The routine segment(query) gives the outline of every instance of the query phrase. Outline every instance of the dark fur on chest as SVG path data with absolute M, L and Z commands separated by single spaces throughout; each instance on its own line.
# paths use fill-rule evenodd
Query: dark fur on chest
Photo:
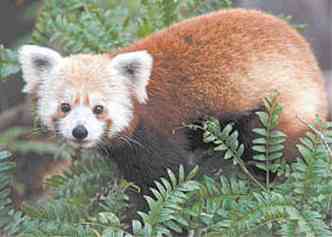
M 186 160 L 188 160 L 189 153 L 182 147 L 176 144 L 174 141 L 167 137 L 163 136 L 155 130 L 147 129 L 144 125 L 143 120 L 136 131 L 129 137 L 122 136 L 117 138 L 120 141 L 115 145 L 110 145 L 106 147 L 107 151 L 107 156 L 116 162 L 124 178 L 134 183 L 142 188 L 143 192 L 148 191 L 148 188 L 153 185 L 153 181 L 157 180 L 162 176 L 167 176 L 167 169 L 172 169 L 176 174 L 181 164 L 187 167 Z
M 191 170 L 196 163 L 192 164 L 192 159 L 202 166 L 205 159 L 201 160 L 200 157 L 193 157 L 193 151 L 199 149 L 201 150 L 208 149 L 209 145 L 202 143 L 202 135 L 200 131 L 196 132 L 188 131 L 187 137 L 190 147 L 184 147 L 183 144 L 178 144 L 174 138 L 161 135 L 158 131 L 145 126 L 144 121 L 141 121 L 138 127 L 130 137 L 122 136 L 116 138 L 118 142 L 110 144 L 106 149 L 105 155 L 115 161 L 125 179 L 134 183 L 142 188 L 144 194 L 149 191 L 147 190 L 153 185 L 153 181 L 157 180 L 161 177 L 167 177 L 167 169 L 171 169 L 175 173 L 177 173 L 180 165 L 184 166 L 186 170 Z M 251 142 L 253 138 L 252 129 L 258 125 L 257 117 L 254 113 L 261 109 L 257 108 L 253 110 L 233 113 L 226 113 L 219 116 L 220 122 L 224 125 L 230 122 L 235 123 L 235 128 L 239 130 L 240 134 L 240 142 L 245 145 L 245 158 L 251 157 Z

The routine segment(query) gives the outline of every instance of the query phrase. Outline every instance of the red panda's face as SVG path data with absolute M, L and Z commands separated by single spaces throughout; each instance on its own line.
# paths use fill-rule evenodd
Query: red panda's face
M 152 69 L 152 57 L 145 51 L 121 54 L 111 59 L 108 55 L 76 55 L 68 57 L 63 57 L 53 50 L 35 46 L 23 46 L 20 51 L 20 60 L 23 71 L 23 77 L 26 83 L 24 91 L 37 96 L 37 115 L 43 124 L 62 137 L 73 146 L 85 148 L 93 147 L 104 142 L 104 138 L 111 138 L 116 136 L 130 125 L 131 120 L 136 116 L 133 112 L 134 101 L 145 103 L 148 98 L 146 89 Z

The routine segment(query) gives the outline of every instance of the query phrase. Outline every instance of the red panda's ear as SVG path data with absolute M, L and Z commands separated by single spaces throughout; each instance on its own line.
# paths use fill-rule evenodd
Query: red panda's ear
M 133 88 L 135 95 L 140 103 L 145 103 L 147 99 L 147 94 L 146 87 L 150 78 L 153 65 L 153 57 L 146 51 L 136 51 L 138 52 L 133 52 L 120 54 L 114 57 L 111 62 L 111 66 L 112 74 L 116 77 L 120 77 L 126 79 L 132 89 Z
M 48 75 L 52 70 L 59 62 L 62 58 L 60 54 L 53 50 L 48 48 L 31 45 L 24 45 L 19 50 L 19 61 L 21 65 L 23 74 L 23 78 L 26 83 L 25 87 L 23 88 L 23 92 L 31 94 L 35 93 L 40 83 L 48 77 Z

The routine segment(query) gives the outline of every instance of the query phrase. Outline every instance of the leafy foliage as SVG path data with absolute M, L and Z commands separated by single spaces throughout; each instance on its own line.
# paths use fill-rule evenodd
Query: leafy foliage
M 195 130 L 200 129 L 204 131 L 203 136 L 203 141 L 206 143 L 211 143 L 215 146 L 214 151 L 225 151 L 224 158 L 226 160 L 233 159 L 234 165 L 239 164 L 241 168 L 250 179 L 256 183 L 259 187 L 264 188 L 260 182 L 251 174 L 242 160 L 242 156 L 244 152 L 244 145 L 239 143 L 238 139 L 239 135 L 238 131 L 234 130 L 232 123 L 228 124 L 222 129 L 220 124 L 218 120 L 214 118 L 209 118 L 208 120 L 204 121 L 202 125 L 192 125 L 186 126 Z
M 168 171 L 168 176 L 156 181 L 150 196 L 145 197 L 149 210 L 138 212 L 139 218 L 128 221 L 127 210 L 133 208 L 128 193 L 135 186 L 125 181 L 116 179 L 113 164 L 108 160 L 85 153 L 81 160 L 74 161 L 71 169 L 60 175 L 51 177 L 47 183 L 51 190 L 52 199 L 33 204 L 25 204 L 18 210 L 11 199 L 13 176 L 15 172 L 15 162 L 8 152 L 0 151 L 0 226 L 7 234 L 21 236 L 118 236 L 122 237 L 141 236 L 173 236 L 180 233 L 196 236 L 332 236 L 327 222 L 332 195 L 332 179 L 331 152 L 328 144 L 332 141 L 332 124 L 317 120 L 316 124 L 307 124 L 309 131 L 297 146 L 301 156 L 291 165 L 282 162 L 283 146 L 285 135 L 276 129 L 282 108 L 278 103 L 278 95 L 274 94 L 264 100 L 265 110 L 257 113 L 261 126 L 253 130 L 256 136 L 253 147 L 256 166 L 266 172 L 266 180 L 263 184 L 251 173 L 243 159 L 244 147 L 239 141 L 239 134 L 236 130 L 234 124 L 221 125 L 218 120 L 211 118 L 199 125 L 189 126 L 190 128 L 204 130 L 204 142 L 211 144 L 221 159 L 231 160 L 248 177 L 198 177 L 196 168 L 186 176 L 184 169 L 180 166 L 178 173 Z M 136 0 L 124 3 L 116 1 L 80 0 L 59 1 L 55 0 L 45 0 L 32 37 L 33 44 L 50 45 L 67 54 L 82 52 L 102 53 L 125 45 L 180 20 L 221 8 L 228 8 L 231 4 L 229 0 L 209 0 L 205 1 L 191 0 L 180 1 L 172 0 Z M 6 143 L 8 148 L 16 152 L 25 152 L 38 151 L 42 154 L 56 153 L 57 146 L 53 144 L 36 143 L 29 141 L 30 145 L 19 143 L 17 138 L 26 131 L 16 127 L 12 132 L 5 133 L 0 138 L 0 143 Z M 5 78 L 19 71 L 16 52 L 2 47 L 0 51 L 0 78 Z M 271 183 L 271 175 L 277 172 L 283 175 L 284 179 Z M 59 156 L 73 156 L 69 151 Z
M 197 167 L 187 176 L 181 166 L 178 175 L 169 170 L 168 177 L 155 182 L 155 187 L 151 189 L 152 196 L 146 196 L 148 211 L 138 213 L 142 219 L 132 221 L 130 226 L 126 219 L 125 212 L 130 205 L 125 191 L 131 185 L 114 180 L 110 161 L 99 158 L 93 158 L 86 161 L 75 162 L 71 170 L 60 176 L 52 177 L 47 184 L 54 189 L 54 200 L 49 200 L 46 204 L 38 206 L 23 206 L 22 212 L 15 212 L 11 209 L 2 208 L 3 213 L 10 212 L 9 218 L 16 218 L 16 222 L 7 222 L 6 228 L 25 236 L 172 236 L 176 233 L 189 233 L 196 236 L 332 236 L 329 226 L 324 222 L 327 218 L 332 196 L 330 149 L 326 144 L 332 140 L 331 123 L 325 123 L 317 119 L 316 123 L 309 126 L 310 130 L 298 146 L 301 157 L 288 166 L 289 172 L 283 174 L 288 178 L 271 186 L 253 185 L 257 180 L 239 178 L 221 176 L 215 179 L 205 176 L 197 179 Z M 199 126 L 195 124 L 192 129 L 204 129 L 204 141 L 213 144 L 215 151 L 223 151 L 223 159 L 233 159 L 235 165 L 240 164 L 247 165 L 240 159 L 243 152 L 238 140 L 238 134 L 230 124 L 222 128 L 217 120 L 211 118 Z M 260 140 L 263 133 L 265 140 L 262 146 L 274 147 L 276 138 L 282 140 L 283 136 L 274 137 L 267 134 L 273 134 L 277 125 L 281 108 L 277 101 L 277 95 L 265 99 L 266 111 L 257 113 L 263 127 L 254 130 Z M 270 153 L 264 153 L 266 161 L 270 155 L 282 151 L 278 149 Z M 0 167 L 6 167 L 7 157 Z M 276 171 L 266 166 L 264 170 Z M 0 203 L 7 203 L 1 198 Z M 9 177 L 7 173 L 1 177 Z M 247 175 L 248 170 L 242 169 Z
M 32 37 L 35 44 L 49 44 L 53 45 L 66 53 L 90 52 L 101 53 L 123 45 L 128 42 L 128 38 L 124 32 L 127 32 L 124 28 L 124 17 L 119 15 L 118 11 L 105 10 L 97 6 L 95 0 L 88 0 L 80 1 L 76 0 L 66 1 L 61 1 L 47 0 L 44 4 L 42 13 L 41 14 L 37 21 L 36 27 Z
M 16 51 L 9 49 L 4 48 L 4 46 L 2 45 L 0 45 L 0 79 L 5 78 L 6 78 L 11 75 L 19 72 L 20 68 L 18 64 Z
M 147 196 L 145 197 L 149 207 L 149 212 L 145 213 L 141 212 L 139 213 L 143 220 L 144 228 L 136 220 L 133 224 L 134 230 L 134 235 L 140 234 L 144 231 L 148 231 L 150 236 L 172 236 L 172 231 L 180 233 L 183 232 L 183 228 L 189 228 L 190 226 L 188 221 L 184 212 L 184 207 L 191 198 L 191 193 L 200 189 L 199 183 L 195 181 L 191 180 L 197 173 L 197 168 L 195 169 L 185 178 L 183 167 L 180 166 L 178 178 L 168 169 L 169 180 L 162 178 L 160 182 L 155 182 L 156 188 L 151 188 L 154 198 Z
M 0 140 L 0 144 L 5 144 L 6 148 L 11 151 L 22 155 L 26 155 L 31 153 L 39 155 L 47 156 L 48 155 L 53 158 L 58 159 L 71 159 L 72 154 L 71 150 L 64 145 L 59 150 L 59 144 L 54 143 L 50 140 L 43 140 L 41 141 L 40 137 L 31 134 L 31 128 L 21 127 L 12 127 L 1 133 Z
M 282 111 L 282 107 L 278 103 L 277 99 L 279 94 L 275 92 L 272 96 L 264 99 L 265 111 L 257 112 L 256 113 L 262 125 L 262 128 L 257 128 L 252 131 L 259 137 L 253 140 L 253 145 L 252 150 L 256 153 L 252 158 L 257 161 L 255 165 L 266 172 L 266 187 L 269 191 L 270 187 L 270 174 L 275 173 L 282 170 L 285 171 L 285 163 L 281 163 L 284 161 L 282 152 L 284 148 L 283 144 L 286 140 L 286 134 L 276 129 L 279 121 L 279 117 Z
M 298 149 L 302 157 L 297 159 L 295 163 L 274 166 L 270 162 L 280 159 L 284 147 L 279 145 L 285 141 L 285 135 L 279 131 L 275 130 L 278 124 L 279 116 L 282 109 L 277 100 L 277 93 L 264 100 L 266 111 L 257 113 L 263 127 L 254 129 L 254 131 L 259 137 L 255 139 L 253 149 L 259 153 L 259 161 L 266 161 L 263 165 L 259 163 L 257 167 L 266 171 L 266 187 L 260 186 L 261 190 L 250 189 L 246 194 L 237 199 L 233 210 L 229 209 L 231 215 L 227 216 L 228 209 L 222 206 L 221 211 L 223 219 L 215 233 L 210 236 L 239 236 L 257 234 L 258 228 L 264 229 L 264 236 L 268 233 L 273 234 L 278 234 L 282 236 L 331 236 L 332 234 L 328 226 L 324 221 L 328 217 L 332 195 L 331 182 L 331 151 L 328 144 L 331 140 L 331 123 L 325 123 L 317 119 L 316 123 L 307 127 L 311 129 L 306 135 L 298 146 Z M 204 129 L 206 134 L 212 133 L 212 139 L 205 139 L 206 142 L 211 142 L 216 145 L 216 148 L 223 143 L 223 137 L 219 135 L 218 129 L 208 129 L 214 126 L 219 126 L 219 122 L 214 120 L 214 125 L 199 127 Z M 270 172 L 276 172 L 281 168 L 289 171 L 282 173 L 288 177 L 284 182 L 274 183 L 273 188 L 269 186 Z M 232 141 L 235 132 L 229 134 L 228 138 L 232 143 L 234 148 L 238 143 Z M 226 151 L 224 158 L 230 158 Z M 229 128 L 228 124 L 224 129 Z M 205 123 L 209 124 L 209 120 Z
M 15 164 L 11 158 L 11 154 L 6 151 L 0 150 L 0 228 L 4 231 L 10 235 L 16 234 L 20 229 L 21 226 L 25 219 L 23 217 L 23 213 L 19 211 L 15 211 L 15 204 L 12 200 L 11 194 L 12 186 L 14 180 Z
M 115 48 L 123 46 L 139 38 L 144 37 L 154 32 L 162 29 L 177 21 L 205 12 L 232 5 L 229 0 L 217 1 L 207 1 L 203 4 L 198 1 L 157 0 L 149 1 L 145 0 L 139 1 L 132 1 L 131 4 L 119 4 L 118 1 L 110 1 L 109 7 L 101 8 L 101 1 L 95 0 L 86 0 L 82 1 L 78 0 L 62 1 L 46 0 L 41 15 L 38 19 L 33 37 L 33 42 L 37 44 L 49 44 L 53 45 L 67 53 L 90 52 L 99 53 L 108 52 Z

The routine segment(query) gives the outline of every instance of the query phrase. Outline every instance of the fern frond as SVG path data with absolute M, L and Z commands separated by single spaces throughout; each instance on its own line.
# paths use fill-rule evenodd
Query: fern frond
M 6 233 L 10 235 L 14 235 L 21 232 L 22 228 L 22 224 L 25 220 L 24 214 L 21 212 L 16 210 L 15 204 L 12 200 L 12 186 L 14 182 L 14 176 L 16 169 L 15 162 L 11 159 L 11 155 L 8 151 L 0 150 L 0 228 Z
M 123 229 L 123 225 L 120 223 L 120 219 L 115 215 L 111 212 L 101 212 L 98 214 L 97 221 L 99 228 L 102 224 L 105 228 L 102 231 L 100 236 L 106 237 L 108 236 L 127 237 L 133 237 L 133 235 Z
M 311 207 L 313 211 L 318 211 L 322 216 L 326 217 L 327 213 L 326 211 L 329 207 L 332 200 L 332 186 L 331 178 L 332 180 L 331 165 L 331 155 L 327 146 L 323 140 L 326 139 L 320 135 L 331 133 L 327 125 L 321 122 L 319 124 L 313 125 L 315 129 L 306 133 L 306 136 L 300 139 L 300 144 L 296 145 L 302 157 L 295 162 L 291 166 L 292 171 L 289 175 L 288 180 L 282 185 L 278 187 L 285 194 L 292 195 L 292 199 L 296 200 L 300 208 L 306 208 Z M 321 132 L 317 133 L 316 130 Z
M 223 220 L 215 223 L 212 227 L 212 233 L 215 234 L 219 233 L 223 236 L 244 236 L 252 234 L 260 228 L 265 227 L 263 228 L 271 229 L 271 227 L 275 222 L 279 222 L 287 219 L 287 215 L 286 208 L 292 208 L 288 200 L 281 195 L 277 193 L 271 192 L 262 192 L 260 193 L 253 193 L 250 199 L 245 199 L 239 200 L 238 204 L 232 206 L 224 216 Z
M 299 210 L 292 208 L 287 210 L 288 218 L 287 222 L 281 224 L 280 235 L 289 237 L 296 236 L 303 236 L 324 237 L 331 237 L 332 233 L 327 225 L 323 222 L 323 218 L 318 212 L 310 210 Z
M 205 1 L 197 0 L 191 0 L 187 1 L 183 1 L 184 6 L 182 10 L 186 13 L 184 17 L 194 16 L 199 15 L 206 14 L 206 13 L 220 9 L 226 9 L 231 8 L 233 4 L 231 0 L 209 0 Z
M 67 146 L 63 146 L 59 150 L 59 144 L 49 141 L 43 141 L 40 139 L 32 140 L 34 139 L 27 139 L 27 136 L 31 136 L 31 128 L 21 127 L 11 127 L 1 133 L 0 140 L 0 144 L 5 144 L 7 149 L 14 153 L 18 153 L 22 155 L 32 154 L 30 153 L 41 155 L 48 157 L 47 155 L 52 155 L 52 158 L 57 159 L 65 159 L 70 160 L 72 156 L 70 151 Z
M 177 8 L 179 7 L 180 3 L 180 1 L 174 0 L 159 0 L 157 2 L 161 11 L 162 15 L 161 14 L 163 24 L 164 26 L 168 26 L 177 21 L 178 20 L 177 13 L 178 12 Z
M 97 6 L 95 0 L 86 0 L 82 1 L 74 0 L 65 1 L 47 0 L 44 3 L 42 12 L 39 18 L 38 18 L 35 30 L 33 34 L 33 41 L 37 44 L 46 44 L 50 43 L 61 49 L 66 53 L 74 53 L 91 52 L 98 53 L 107 52 L 113 49 L 128 43 L 128 36 L 123 32 L 126 32 L 124 28 L 125 18 L 116 15 L 110 10 L 105 10 Z
M 189 228 L 189 223 L 183 214 L 183 208 L 191 198 L 191 193 L 199 190 L 200 186 L 198 182 L 191 180 L 197 174 L 197 167 L 193 170 L 185 177 L 184 168 L 180 166 L 178 177 L 177 178 L 172 171 L 168 170 L 169 180 L 163 178 L 159 181 L 155 181 L 155 188 L 151 188 L 154 197 L 145 196 L 149 209 L 148 213 L 139 212 L 139 215 L 142 217 L 144 225 L 140 224 L 136 221 L 133 222 L 134 232 L 134 236 L 144 236 L 144 232 L 148 231 L 151 235 L 148 236 L 172 236 L 172 231 L 179 233 L 183 232 L 183 227 Z
M 224 200 L 230 199 L 234 199 L 235 200 L 239 198 L 248 194 L 249 192 L 249 183 L 244 180 L 240 180 L 233 178 L 235 177 L 227 178 L 223 176 L 220 176 L 219 181 L 220 182 L 217 182 L 213 179 L 207 176 L 206 175 L 203 179 L 203 185 L 201 186 L 200 195 L 202 195 L 202 199 L 213 197 L 220 198 Z
M 27 224 L 27 228 L 25 230 L 20 236 L 29 237 L 48 237 L 61 236 L 65 237 L 69 236 L 90 237 L 94 237 L 98 236 L 95 232 L 81 225 L 78 225 L 70 223 L 71 224 L 65 223 L 61 223 L 54 221 L 49 221 L 45 222 L 41 221 L 32 221 Z
M 91 157 L 84 160 L 75 161 L 69 170 L 65 171 L 62 175 L 58 175 L 50 177 L 46 182 L 48 187 L 52 189 L 56 190 L 55 195 L 58 197 L 67 197 L 76 196 L 84 193 L 90 195 L 95 193 L 97 189 L 104 186 L 113 179 L 113 174 L 112 172 L 113 166 L 111 161 L 100 157 Z M 94 188 L 90 187 L 92 183 L 93 184 L 99 183 L 99 185 Z
M 54 199 L 34 206 L 25 204 L 22 211 L 30 218 L 25 221 L 23 235 L 28 236 L 102 236 L 102 233 L 111 233 L 117 233 L 117 236 L 128 236 L 124 229 L 125 225 L 121 224 L 120 220 L 125 217 L 124 212 L 127 207 L 128 199 L 122 186 L 117 185 L 112 174 L 111 164 L 109 160 L 91 159 L 85 160 L 81 160 L 74 163 L 73 167 L 62 175 L 58 175 L 50 178 L 47 182 L 52 189 Z M 112 222 L 106 221 L 111 215 Z M 117 223 L 113 220 L 119 220 Z
M 242 161 L 242 156 L 244 152 L 244 145 L 239 143 L 239 133 L 233 127 L 233 123 L 227 124 L 222 130 L 219 120 L 211 117 L 202 123 L 202 125 L 187 125 L 185 126 L 191 129 L 199 129 L 204 131 L 203 136 L 203 142 L 210 143 L 214 145 L 214 151 L 220 151 L 224 152 L 224 159 L 228 160 L 232 159 L 234 164 L 236 165 L 238 164 L 245 174 L 259 187 L 264 190 L 265 188 L 249 171 L 246 166 L 243 160 Z
M 259 138 L 254 139 L 252 149 L 255 154 L 252 158 L 257 161 L 255 164 L 257 168 L 264 170 L 266 173 L 266 187 L 269 191 L 270 187 L 270 173 L 276 173 L 283 169 L 283 152 L 284 146 L 283 144 L 286 140 L 286 134 L 276 129 L 278 124 L 280 115 L 282 111 L 282 107 L 278 102 L 278 95 L 280 95 L 276 92 L 269 97 L 264 98 L 265 111 L 260 112 L 256 112 L 262 126 L 262 128 L 256 128 L 252 130 Z

